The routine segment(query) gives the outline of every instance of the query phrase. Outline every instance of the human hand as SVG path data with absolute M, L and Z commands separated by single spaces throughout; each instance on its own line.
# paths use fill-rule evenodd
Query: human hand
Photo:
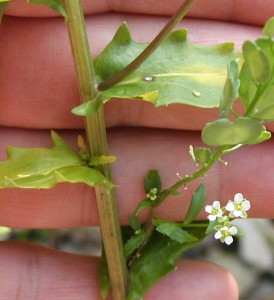
M 1 67 L 0 83 L 1 91 L 0 130 L 1 158 L 4 159 L 4 149 L 7 144 L 30 147 L 49 146 L 50 136 L 46 129 L 55 129 L 73 143 L 83 126 L 82 118 L 74 116 L 69 112 L 79 101 L 67 35 L 61 18 L 29 18 L 7 17 L 0 28 Z M 153 109 L 150 104 L 123 100 L 112 100 L 106 107 L 106 117 L 109 129 L 110 153 L 116 155 L 118 160 L 113 166 L 113 177 L 118 186 L 117 195 L 121 222 L 126 223 L 128 215 L 134 210 L 138 201 L 143 198 L 142 177 L 151 168 L 159 169 L 167 186 L 176 181 L 176 173 L 186 174 L 195 167 L 188 157 L 188 144 L 198 144 L 200 139 L 199 129 L 207 122 L 217 117 L 216 110 L 204 110 L 181 105 L 172 105 L 166 108 Z M 65 254 L 27 244 L 3 243 L 0 247 L 1 289 L 3 299 L 100 299 L 96 277 L 98 259 Z M 83 185 L 70 185 L 62 184 L 51 190 L 0 190 L 0 219 L 2 225 L 18 228 L 57 228 L 99 225 L 93 190 Z M 229 168 L 221 165 L 213 169 L 205 180 L 208 187 L 208 199 L 225 201 L 239 191 L 252 201 L 252 208 L 249 215 L 255 217 L 273 217 L 273 188 L 269 178 L 273 172 L 271 168 L 273 140 L 228 156 Z M 148 1 L 127 1 L 121 5 L 104 1 L 91 5 L 89 1 L 85 1 L 85 8 L 88 15 L 95 12 L 104 14 L 87 17 L 87 24 L 94 56 L 98 55 L 122 21 L 127 20 L 135 40 L 150 41 L 168 19 L 161 12 L 169 14 L 177 8 L 181 1 L 160 1 Z M 231 275 L 222 268 L 203 262 L 184 261 L 179 263 L 179 269 L 164 279 L 149 292 L 145 299 L 237 299 L 237 287 Z M 244 22 L 261 26 L 274 12 L 274 4 L 255 1 L 250 8 L 248 1 L 227 1 L 226 5 L 202 0 L 193 9 L 191 15 L 198 17 L 216 17 L 224 20 Z M 189 28 L 189 39 L 194 42 L 210 43 L 234 41 L 239 47 L 244 40 L 259 37 L 262 29 L 253 26 L 199 19 L 189 19 L 182 22 L 182 26 Z M 18 16 L 38 16 L 52 14 L 48 9 L 13 0 L 6 13 Z M 186 204 L 177 198 L 168 201 L 159 208 L 159 214 L 166 218 L 179 219 L 185 212 Z M 194 191 L 190 186 L 185 199 Z M 156 16 L 141 14 L 148 11 Z M 241 161 L 243 167 L 239 168 L 237 161 Z M 110 9 L 116 12 L 107 13 Z M 213 184 L 218 182 L 218 188 Z

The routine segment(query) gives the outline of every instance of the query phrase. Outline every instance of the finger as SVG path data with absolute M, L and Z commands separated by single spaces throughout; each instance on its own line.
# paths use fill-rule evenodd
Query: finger
M 71 109 L 80 103 L 69 44 L 63 21 L 56 18 L 42 20 L 18 18 L 8 18 L 1 27 L 0 42 L 1 61 L 0 76 L 1 101 L 0 120 L 0 125 L 39 128 L 83 128 L 83 118 L 72 115 Z M 218 110 L 210 109 L 206 110 L 184 105 L 171 105 L 167 107 L 156 109 L 150 104 L 138 101 L 120 100 L 112 100 L 106 107 L 106 118 L 108 127 L 124 125 L 185 129 L 193 130 L 202 128 L 205 123 L 218 117 Z M 128 22 L 133 31 L 133 37 L 140 41 L 150 40 L 162 26 L 166 20 L 165 18 L 155 18 L 118 15 L 112 15 L 111 19 L 106 15 L 88 19 L 88 27 L 95 57 L 111 39 L 115 31 L 125 18 Z M 219 43 L 227 41 L 236 41 L 239 47 L 245 39 L 253 39 L 261 35 L 261 29 L 256 27 L 213 22 L 188 20 L 183 23 L 189 30 L 189 39 L 194 42 L 201 43 Z
M 89 257 L 63 253 L 33 245 L 24 243 L 2 243 L 0 246 L 0 273 L 2 274 L 0 283 L 2 299 L 45 299 L 49 300 L 56 299 L 60 300 L 64 299 L 69 300 L 79 299 L 83 300 L 87 299 L 100 300 L 97 275 L 99 259 Z M 181 299 L 182 295 L 185 299 L 197 299 L 212 300 L 216 299 L 231 300 L 238 299 L 238 291 L 236 283 L 232 275 L 222 268 L 212 264 L 204 262 L 192 261 L 182 261 L 178 263 L 178 269 L 162 280 L 152 288 L 144 299 L 147 300 L 157 299 L 161 300 L 170 299 Z M 199 289 L 195 288 L 199 282 Z
M 118 202 L 120 221 L 124 224 L 128 223 L 128 216 L 133 213 L 139 201 L 145 198 L 145 194 L 143 186 L 143 176 L 151 169 L 158 169 L 163 179 L 164 188 L 168 188 L 178 181 L 177 172 L 183 177 L 192 174 L 197 168 L 188 153 L 189 145 L 200 146 L 200 133 L 165 130 L 156 130 L 121 128 L 109 131 L 110 153 L 117 156 L 117 162 L 112 166 L 114 181 L 117 185 L 116 191 Z M 187 190 L 181 189 L 182 195 L 175 197 L 171 197 L 160 206 L 157 212 L 158 216 L 166 219 L 183 220 L 192 194 L 201 182 L 205 184 L 207 191 L 207 199 L 210 204 L 215 200 L 219 200 L 224 204 L 238 192 L 242 193 L 251 203 L 251 208 L 248 212 L 249 217 L 257 217 L 274 218 L 274 191 L 271 178 L 274 178 L 273 163 L 273 139 L 258 146 L 246 147 L 224 157 L 228 164 L 218 163 L 204 178 L 186 186 Z M 59 184 L 55 189 L 45 190 L 0 189 L 0 215 L 1 225 L 17 228 L 57 228 L 95 225 L 99 224 L 94 191 L 85 185 Z M 18 146 L 50 146 L 50 135 L 46 132 L 28 131 L 11 129 L 0 131 L 0 140 L 2 145 L 12 144 Z M 61 135 L 68 141 L 76 140 L 76 134 L 69 135 L 65 133 Z M 143 222 L 146 218 L 147 210 L 141 217 Z M 200 217 L 206 218 L 203 212 Z
M 217 0 L 201 0 L 196 2 L 190 11 L 188 16 L 193 16 L 201 18 L 208 18 L 239 22 L 244 23 L 258 24 L 262 25 L 265 21 L 273 15 L 274 11 L 274 4 L 270 1 L 266 1 L 254 0 L 251 7 L 249 0 L 226 0 L 221 2 Z M 109 1 L 105 0 L 96 2 L 91 2 L 88 0 L 83 1 L 83 3 L 85 14 L 96 14 L 110 11 L 123 12 L 146 14 L 169 15 L 173 14 L 183 1 L 179 0 L 175 0 L 171 1 L 167 0 L 160 2 L 156 0 L 124 1 L 119 1 L 115 0 Z M 23 0 L 13 0 L 10 4 L 7 10 L 7 14 L 21 16 L 54 16 L 58 14 L 45 7 L 41 5 L 29 5 Z

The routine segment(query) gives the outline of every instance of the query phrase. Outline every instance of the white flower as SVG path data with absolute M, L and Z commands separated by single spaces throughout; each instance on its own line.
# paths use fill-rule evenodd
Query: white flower
M 222 217 L 223 213 L 223 210 L 221 208 L 220 203 L 219 201 L 215 201 L 214 200 L 213 205 L 206 205 L 205 207 L 205 211 L 209 214 L 207 218 L 211 221 L 215 221 L 218 218 Z
M 237 193 L 234 197 L 234 201 L 229 200 L 229 201 L 225 208 L 226 208 L 226 210 L 230 212 L 229 216 L 232 218 L 237 217 L 246 218 L 247 216 L 246 211 L 250 209 L 250 201 L 246 200 L 241 193 Z
M 215 226 L 215 228 L 217 231 L 214 236 L 216 239 L 220 239 L 220 240 L 223 244 L 224 242 L 228 245 L 229 245 L 233 242 L 233 238 L 232 236 L 236 234 L 238 231 L 238 230 L 235 226 L 227 227 L 229 226 L 224 226 L 218 225 L 220 226 Z

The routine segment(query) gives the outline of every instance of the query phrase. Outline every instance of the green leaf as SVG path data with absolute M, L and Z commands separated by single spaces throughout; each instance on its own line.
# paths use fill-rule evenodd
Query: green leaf
M 240 83 L 238 76 L 239 71 L 238 69 L 238 65 L 233 59 L 228 66 L 228 76 L 225 83 L 223 93 L 221 97 L 220 103 L 220 107 L 221 117 L 227 117 L 232 107 L 234 101 L 238 92 L 238 90 Z
M 202 165 L 207 165 L 209 161 L 210 161 L 212 157 L 212 153 L 211 149 L 207 148 L 200 147 L 196 148 L 192 148 L 194 147 L 192 146 L 189 147 L 189 152 L 194 162 L 196 162 Z
M 141 224 L 139 220 L 136 216 L 136 215 L 131 214 L 129 217 L 130 224 L 133 230 L 136 231 L 141 229 Z
M 91 166 L 97 166 L 107 164 L 114 163 L 116 161 L 116 157 L 114 156 L 107 156 L 104 155 L 100 156 L 94 156 L 89 160 L 88 165 Z
M 0 0 L 0 24 L 2 23 L 2 19 L 3 19 L 4 12 L 8 4 L 9 0 Z
M 65 18 L 67 18 L 67 14 L 64 6 L 62 1 L 60 0 L 28 0 L 29 3 L 34 4 L 41 4 L 46 6 L 58 12 Z
M 211 146 L 237 145 L 238 144 L 247 144 L 252 141 L 259 137 L 263 130 L 262 124 L 258 121 L 245 117 L 240 117 L 233 122 L 225 118 L 217 120 L 211 123 L 208 123 L 204 128 L 202 132 L 202 138 L 203 142 Z
M 172 240 L 182 243 L 188 242 L 188 243 L 192 242 L 197 241 L 197 238 L 190 234 L 186 231 L 181 228 L 179 224 L 173 223 L 168 222 L 166 223 L 161 224 L 155 228 L 160 233 L 167 236 Z
M 203 184 L 202 185 L 201 183 L 195 192 L 192 197 L 191 202 L 186 215 L 184 223 L 186 224 L 190 223 L 198 216 L 204 205 L 206 200 L 206 192 L 205 188 Z
M 154 202 L 149 199 L 145 199 L 140 202 L 135 210 L 135 215 L 138 215 L 142 209 L 143 210 L 145 208 L 147 208 L 153 206 Z
M 257 46 L 254 42 L 250 41 L 246 41 L 243 45 L 243 56 L 248 68 L 252 78 L 256 83 L 261 84 L 266 83 L 270 78 L 272 74 L 272 68 L 271 63 L 268 58 L 264 50 Z
M 66 182 L 76 183 L 81 182 L 88 184 L 86 185 L 94 186 L 98 184 L 106 184 L 109 188 L 114 187 L 102 174 L 95 170 L 84 165 L 85 163 L 78 154 L 73 151 L 61 138 L 58 134 L 52 131 L 53 148 L 23 148 L 7 147 L 8 160 L 0 163 L 0 188 L 9 187 L 32 188 L 53 188 L 57 183 Z
M 274 17 L 271 17 L 266 23 L 263 29 L 263 33 L 270 38 L 274 35 Z
M 149 190 L 156 188 L 158 193 L 161 191 L 162 186 L 162 182 L 161 177 L 158 171 L 159 170 L 150 170 L 146 176 L 145 175 L 144 180 L 145 192 L 148 193 L 151 191 Z
M 139 234 L 137 234 L 133 236 L 128 240 L 124 246 L 124 249 L 125 257 L 128 259 L 133 252 L 141 245 L 145 237 L 145 234 L 143 230 L 140 230 Z
M 236 56 L 233 50 L 233 45 L 229 43 L 211 46 L 199 45 L 195 45 L 187 41 L 187 30 L 180 30 L 172 32 L 153 54 L 137 69 L 117 84 L 104 91 L 99 91 L 95 99 L 72 110 L 74 114 L 83 115 L 95 113 L 99 106 L 114 97 L 148 101 L 154 104 L 158 107 L 176 103 L 181 103 L 201 107 L 209 108 L 218 106 L 223 87 L 226 77 L 226 65 Z M 97 57 L 94 63 L 98 82 L 106 80 L 114 76 L 131 62 L 146 48 L 147 44 L 140 44 L 132 40 L 127 26 L 125 23 L 121 25 L 110 44 L 106 47 L 102 54 Z
M 258 144 L 267 140 L 271 138 L 271 132 L 267 131 L 265 127 L 263 125 L 263 130 L 259 136 L 259 137 L 256 138 L 256 139 L 249 142 L 248 141 L 248 145 Z
M 215 226 L 219 224 L 218 220 L 214 220 L 216 221 L 209 221 L 208 228 L 207 226 L 206 233 L 208 235 L 216 232 L 215 227 Z
M 197 240 L 192 242 L 180 243 L 154 231 L 152 238 L 143 250 L 141 256 L 134 261 L 129 272 L 131 284 L 127 299 L 130 300 L 141 299 L 149 289 L 151 287 L 167 274 L 176 269 L 175 260 L 180 257 L 182 253 L 198 244 L 205 236 L 205 229 L 191 229 L 188 233 L 197 238 Z

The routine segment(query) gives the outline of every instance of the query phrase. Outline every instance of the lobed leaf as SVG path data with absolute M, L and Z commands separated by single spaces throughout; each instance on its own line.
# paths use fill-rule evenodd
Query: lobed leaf
M 213 154 L 212 153 L 211 149 L 207 148 L 200 147 L 194 148 L 192 147 L 194 146 L 190 146 L 189 149 L 189 153 L 193 160 L 193 161 L 202 165 L 207 165 L 208 163 L 211 159 Z
M 0 188 L 12 187 L 29 188 L 43 188 L 45 189 L 54 187 L 57 183 L 66 182 L 74 183 L 83 182 L 90 186 L 94 186 L 98 184 L 106 184 L 109 188 L 114 187 L 102 174 L 94 169 L 85 166 L 85 161 L 65 143 L 58 134 L 52 131 L 51 135 L 52 135 L 53 144 L 52 148 L 23 148 L 7 147 L 8 160 L 0 163 Z
M 74 114 L 83 115 L 95 113 L 102 103 L 104 103 L 114 97 L 148 101 L 154 104 L 158 107 L 176 103 L 181 103 L 201 107 L 209 108 L 218 106 L 226 76 L 226 67 L 229 61 L 236 57 L 231 43 L 211 46 L 199 45 L 195 45 L 187 41 L 187 30 L 179 30 L 171 33 L 159 47 L 139 68 L 115 85 L 104 91 L 99 91 L 98 95 L 91 101 L 81 105 L 73 110 Z M 98 82 L 104 81 L 112 77 L 120 71 L 131 62 L 146 48 L 147 44 L 136 43 L 131 37 L 127 26 L 124 22 L 120 27 L 112 40 L 102 53 L 98 56 L 94 62 Z
M 233 122 L 228 119 L 224 118 L 215 121 L 206 125 L 202 131 L 202 138 L 203 142 L 211 146 L 237 145 L 238 144 L 246 144 L 250 143 L 258 138 L 261 134 L 263 130 L 263 125 L 258 121 L 245 117 L 240 117 Z

